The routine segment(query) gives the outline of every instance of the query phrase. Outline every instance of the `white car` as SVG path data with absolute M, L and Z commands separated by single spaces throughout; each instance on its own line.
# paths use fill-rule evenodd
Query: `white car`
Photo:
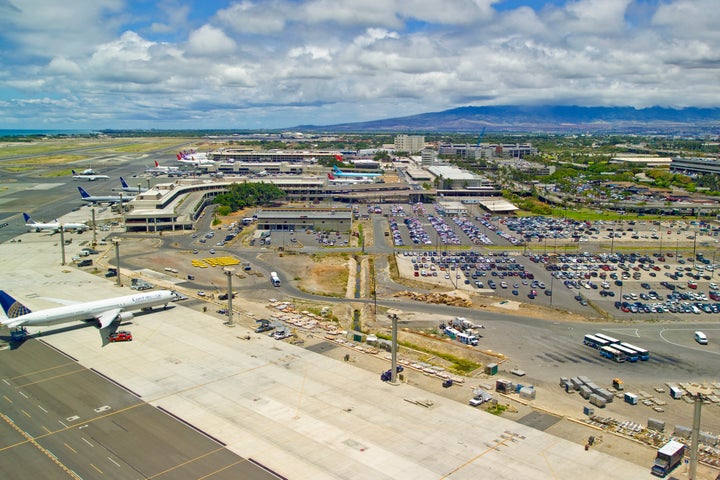
M 702 345 L 706 345 L 708 342 L 707 336 L 702 332 L 700 331 L 695 331 L 694 334 L 694 338 L 696 342 Z

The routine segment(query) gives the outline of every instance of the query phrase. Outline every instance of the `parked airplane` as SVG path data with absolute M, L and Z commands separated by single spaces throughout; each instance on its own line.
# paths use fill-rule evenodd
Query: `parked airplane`
M 154 306 L 162 305 L 166 307 L 171 302 L 181 298 L 175 291 L 163 290 L 140 293 L 127 296 L 111 298 L 51 308 L 39 311 L 33 312 L 4 291 L 0 290 L 0 302 L 7 318 L 0 322 L 10 328 L 29 326 L 44 326 L 77 321 L 94 321 L 99 328 L 104 328 L 116 321 L 127 321 L 134 317 L 131 311 L 150 309 Z
M 149 189 L 138 186 L 134 187 L 129 186 L 122 176 L 120 178 L 121 186 L 121 190 L 125 192 L 136 193 L 141 193 L 146 191 Z
M 154 167 L 150 167 L 146 169 L 146 173 L 159 174 L 167 174 L 177 172 L 179 171 L 179 167 L 173 166 L 162 166 L 156 161 L 154 162 L 155 166 Z
M 197 165 L 203 164 L 214 163 L 214 161 L 208 158 L 206 153 L 196 153 L 193 151 L 190 152 L 180 152 L 176 155 L 178 162 L 183 163 Z
M 363 184 L 374 183 L 373 179 L 367 178 L 336 178 L 332 173 L 328 173 L 327 175 L 330 182 L 336 184 Z
M 113 204 L 123 202 L 123 203 L 128 202 L 134 199 L 136 197 L 129 195 L 122 195 L 116 196 L 112 195 L 104 196 L 95 196 L 91 195 L 81 187 L 78 187 L 82 200 L 88 202 L 95 204 L 96 203 L 104 203 Z
M 66 231 L 70 230 L 83 231 L 89 229 L 89 226 L 83 223 L 69 223 L 61 224 L 56 220 L 46 223 L 37 222 L 31 218 L 29 214 L 23 212 L 23 216 L 25 221 L 25 226 L 38 232 L 45 231 L 51 231 L 54 233 L 58 232 L 62 228 Z
M 73 175 L 73 179 L 78 180 L 85 180 L 92 181 L 100 179 L 109 179 L 109 176 L 105 175 L 95 174 L 92 169 L 88 169 L 78 174 L 75 170 L 71 170 Z M 85 173 L 89 171 L 91 173 Z
M 333 168 L 333 174 L 338 177 L 359 178 L 373 178 L 382 176 L 382 173 L 375 173 L 353 172 L 344 172 L 335 165 Z

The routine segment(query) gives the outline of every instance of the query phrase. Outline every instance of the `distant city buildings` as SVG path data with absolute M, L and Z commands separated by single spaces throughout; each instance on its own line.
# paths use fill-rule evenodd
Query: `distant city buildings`
M 421 152 L 425 147 L 425 140 L 424 136 L 419 136 L 399 135 L 395 137 L 394 148 L 396 152 L 407 152 L 411 154 Z
M 670 170 L 674 172 L 692 174 L 705 173 L 720 174 L 720 160 L 712 158 L 700 158 L 696 157 L 692 158 L 674 157 L 670 165 Z

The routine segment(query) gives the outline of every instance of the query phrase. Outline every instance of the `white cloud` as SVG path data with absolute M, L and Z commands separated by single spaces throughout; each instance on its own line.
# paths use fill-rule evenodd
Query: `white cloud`
M 677 105 L 716 106 L 720 61 L 719 9 L 714 7 L 716 0 L 666 0 L 656 3 L 633 0 L 569 0 L 534 10 L 528 7 L 497 11 L 498 0 L 338 0 L 243 0 L 200 15 L 203 1 L 192 5 L 182 0 L 163 0 L 160 4 L 114 0 L 68 0 L 59 5 L 39 0 L 16 0 L 17 11 L 5 9 L 0 17 L 0 103 L 0 128 L 12 119 L 38 117 L 41 110 L 46 119 L 62 119 L 59 103 L 65 101 L 73 105 L 71 121 L 129 122 L 173 125 L 186 118 L 192 127 L 281 127 L 295 124 L 348 122 L 446 109 L 466 104 L 559 103 L 589 105 Z
M 220 56 L 232 53 L 236 47 L 236 43 L 220 29 L 209 25 L 204 25 L 201 28 L 190 33 L 188 41 L 188 53 L 198 56 Z

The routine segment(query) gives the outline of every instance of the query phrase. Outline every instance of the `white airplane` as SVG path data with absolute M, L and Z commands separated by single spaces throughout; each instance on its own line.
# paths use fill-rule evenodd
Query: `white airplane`
M 176 155 L 178 162 L 183 163 L 195 165 L 207 164 L 211 163 L 215 163 L 212 159 L 207 158 L 207 154 L 203 153 L 196 153 L 192 150 L 190 153 L 186 152 L 181 152 Z
M 139 187 L 141 186 L 132 187 L 126 182 L 122 176 L 120 178 L 121 186 L 121 190 L 125 192 L 136 193 L 140 193 L 144 192 L 148 190 L 147 188 Z
M 91 195 L 81 187 L 78 187 L 82 200 L 88 202 L 95 204 L 96 203 L 104 203 L 113 204 L 123 202 L 123 203 L 128 202 L 134 199 L 134 196 L 127 195 L 122 195 L 116 196 L 112 195 L 104 196 L 95 196 Z
M 85 180 L 92 181 L 100 179 L 109 179 L 109 176 L 105 175 L 95 174 L 92 169 L 88 169 L 78 174 L 75 170 L 71 170 L 73 175 L 73 179 L 78 180 Z
M 25 220 L 25 226 L 38 232 L 45 231 L 51 231 L 56 234 L 61 228 L 65 231 L 71 230 L 82 231 L 89 229 L 89 226 L 83 223 L 67 223 L 61 224 L 56 220 L 46 223 L 37 222 L 31 218 L 29 214 L 23 212 L 23 216 Z
M 332 173 L 328 173 L 327 175 L 330 182 L 334 184 L 347 184 L 351 185 L 358 184 L 365 184 L 374 183 L 373 179 L 367 178 L 336 178 Z
M 171 166 L 162 166 L 155 160 L 155 166 L 147 168 L 146 171 L 148 173 L 161 174 L 165 174 L 174 173 L 179 171 L 179 167 Z
M 2 320 L 2 324 L 11 328 L 29 326 L 45 326 L 76 321 L 95 322 L 98 328 L 104 328 L 116 321 L 127 321 L 134 317 L 131 311 L 150 309 L 154 306 L 162 305 L 166 307 L 171 302 L 181 298 L 176 292 L 168 290 L 153 291 L 124 296 L 62 306 L 33 312 L 4 291 L 0 290 L 0 302 L 7 318 Z

